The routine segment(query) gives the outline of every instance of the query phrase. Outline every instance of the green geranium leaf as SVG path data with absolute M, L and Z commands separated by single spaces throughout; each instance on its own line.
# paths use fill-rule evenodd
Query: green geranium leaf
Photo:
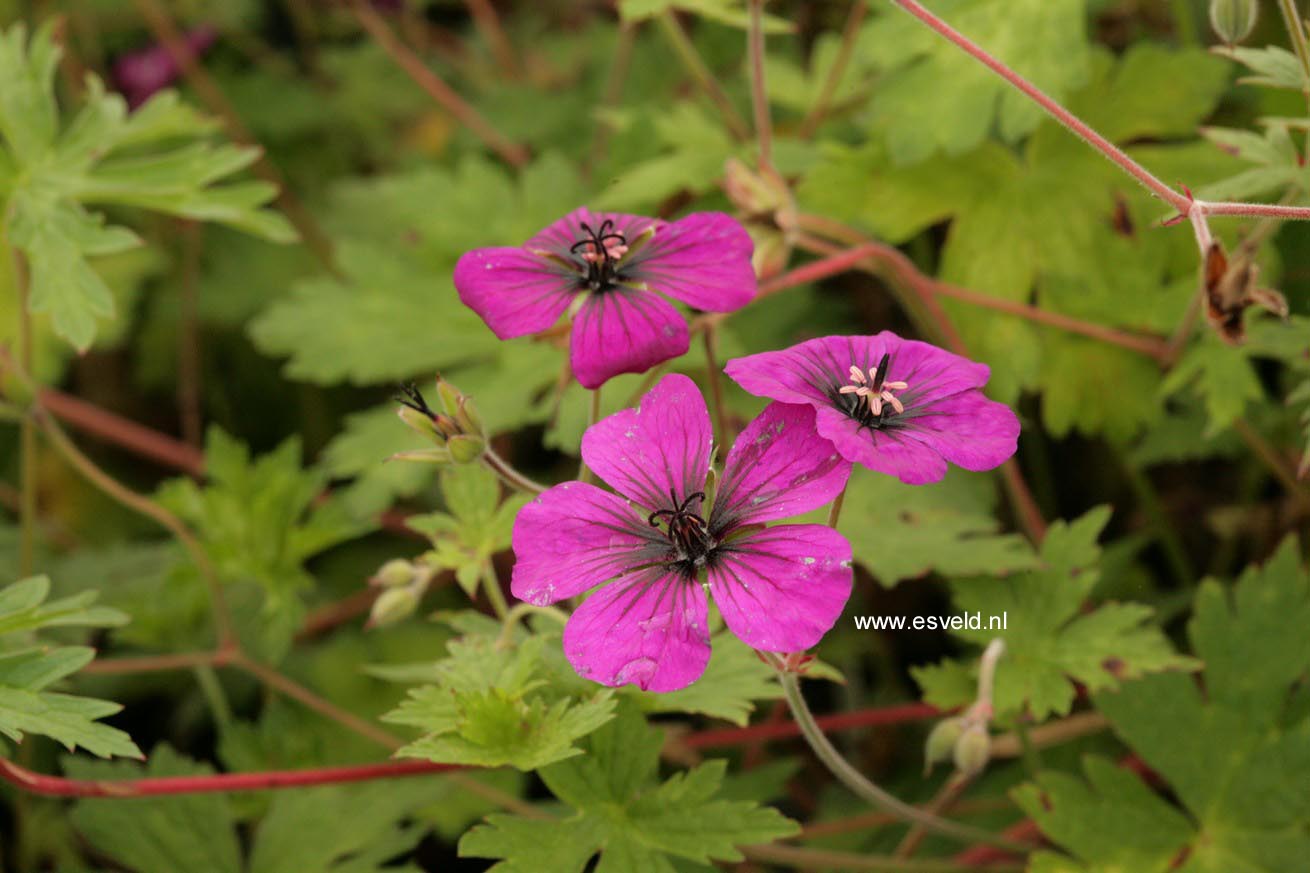
M 1181 810 L 1141 782 L 1138 776 L 1093 757 L 1085 763 L 1086 782 L 1067 774 L 1042 774 L 1036 783 L 1015 791 L 1016 800 L 1055 843 L 1068 851 L 1076 860 L 1041 853 L 1033 869 L 1107 873 L 1126 869 L 1141 873 L 1229 871 L 1264 873 L 1296 869 L 1310 852 L 1310 798 L 1303 789 L 1310 777 L 1310 724 L 1303 709 L 1288 711 L 1288 694 L 1310 665 L 1310 639 L 1302 632 L 1310 618 L 1310 586 L 1294 540 L 1289 539 L 1264 568 L 1249 569 L 1230 593 L 1214 580 L 1202 584 L 1188 632 L 1195 650 L 1206 666 L 1202 684 L 1183 674 L 1160 674 L 1095 694 L 1095 702 L 1124 741 L 1168 785 Z
M 0 196 L 8 240 L 24 254 L 31 276 L 30 311 L 48 314 L 54 331 L 82 351 L 95 339 L 98 321 L 113 315 L 112 293 L 88 260 L 139 245 L 136 235 L 124 228 L 105 225 L 104 215 L 87 210 L 87 206 L 114 205 L 137 207 L 191 219 L 219 222 L 274 241 L 289 242 L 296 236 L 281 215 L 262 209 L 276 194 L 274 187 L 262 182 L 225 182 L 259 157 L 256 149 L 212 144 L 207 138 L 213 125 L 165 91 L 130 115 L 123 97 L 107 92 L 98 78 L 88 75 L 82 108 L 66 121 L 61 121 L 52 81 L 61 52 L 52 39 L 52 26 L 44 26 L 29 39 L 25 26 L 17 23 L 0 34 Z
M 935 572 L 945 575 L 998 574 L 1034 567 L 1037 560 L 1026 540 L 1015 534 L 1002 534 L 993 513 L 995 501 L 994 484 L 987 478 L 952 470 L 941 483 L 923 486 L 904 485 L 893 477 L 855 471 L 850 482 L 838 529 L 850 539 L 856 557 L 884 586 Z
M 34 577 L 0 588 L 0 735 L 20 743 L 28 733 L 50 737 L 71 750 L 80 747 L 100 757 L 124 756 L 141 757 L 138 749 L 126 733 L 97 721 L 123 709 L 116 703 L 50 691 L 49 687 L 77 672 L 94 658 L 94 649 L 79 646 L 49 647 L 40 645 L 33 634 L 40 629 L 56 627 L 115 627 L 126 623 L 128 617 L 116 610 L 94 606 L 98 592 L 91 591 L 47 602 L 51 584 L 47 577 Z
M 982 613 L 981 629 L 953 631 L 958 636 L 981 645 L 1001 637 L 1007 646 L 995 674 L 994 709 L 1003 716 L 1026 712 L 1038 720 L 1069 713 L 1075 696 L 1075 681 L 1093 691 L 1117 688 L 1121 681 L 1157 671 L 1194 669 L 1195 661 L 1175 653 L 1159 629 L 1148 624 L 1152 609 L 1137 603 L 1109 603 L 1087 612 L 1082 605 L 1097 582 L 1100 553 L 1097 540 L 1111 513 L 1104 506 L 1071 523 L 1059 522 L 1051 526 L 1040 550 L 1041 567 L 1006 579 L 960 580 L 953 583 L 954 602 L 962 613 Z M 962 667 L 949 663 L 915 671 L 928 701 L 945 709 L 968 703 L 970 683 L 961 681 Z M 1005 630 L 989 629 L 989 615 L 1006 614 Z
M 726 767 L 723 761 L 708 762 L 657 784 L 658 755 L 663 735 L 649 727 L 635 711 L 624 708 L 619 716 L 588 738 L 588 755 L 543 768 L 540 775 L 552 792 L 575 811 L 573 815 L 560 821 L 543 822 L 509 815 L 493 815 L 460 839 L 460 855 L 500 860 L 492 869 L 500 873 L 580 873 L 599 851 L 598 871 L 673 871 L 674 858 L 701 864 L 743 860 L 736 846 L 765 842 L 798 833 L 797 825 L 774 810 L 752 803 L 718 798 Z

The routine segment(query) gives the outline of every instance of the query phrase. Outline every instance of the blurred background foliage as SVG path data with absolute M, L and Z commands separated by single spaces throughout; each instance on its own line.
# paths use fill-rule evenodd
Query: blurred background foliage
M 1016 406 L 1025 425 L 1017 461 L 1042 518 L 1078 521 L 1038 549 L 1001 477 L 956 473 L 922 489 L 857 474 L 841 520 L 861 567 L 848 615 L 1010 610 L 1012 660 L 998 678 L 998 713 L 1039 724 L 1148 671 L 1195 667 L 1185 628 L 1203 579 L 1232 580 L 1306 525 L 1310 494 L 1296 476 L 1310 396 L 1310 227 L 1221 218 L 1211 224 L 1231 252 L 1244 248 L 1291 304 L 1287 320 L 1251 314 L 1244 346 L 1228 345 L 1186 315 L 1199 290 L 1196 246 L 1188 227 L 1160 228 L 1168 209 L 972 60 L 885 2 L 769 2 L 764 67 L 774 125 L 773 162 L 793 195 L 734 193 L 730 165 L 754 172 L 744 4 L 730 0 L 566 2 L 260 0 L 0 0 L 0 21 L 24 22 L 65 48 L 53 76 L 66 123 L 83 104 L 102 108 L 80 149 L 39 149 L 0 170 L 12 244 L 25 250 L 33 284 L 33 378 L 56 392 L 44 402 L 105 470 L 158 500 L 195 531 L 229 598 L 242 648 L 360 717 L 409 726 L 407 754 L 460 759 L 428 689 L 461 687 L 457 649 L 482 666 L 489 631 L 468 610 L 431 623 L 429 613 L 466 607 L 486 566 L 509 578 L 508 528 L 471 484 L 385 458 L 422 444 L 393 417 L 396 383 L 442 374 L 476 400 L 502 454 L 545 482 L 571 477 L 588 409 L 585 391 L 561 381 L 560 337 L 499 342 L 458 300 L 449 276 L 466 249 L 518 243 L 577 205 L 670 217 L 692 210 L 734 211 L 756 235 L 758 268 L 766 277 L 870 237 L 898 248 L 905 270 L 877 264 L 772 294 L 719 324 L 718 361 L 832 333 L 899 332 L 941 341 L 909 276 L 917 272 L 991 301 L 943 295 L 939 304 L 970 356 L 992 367 L 989 395 Z M 1301 75 L 1280 56 L 1216 47 L 1201 0 L 939 0 L 932 9 L 1060 99 L 1159 176 L 1207 196 L 1304 203 L 1309 189 Z M 455 858 L 455 841 L 496 803 L 447 778 L 285 793 L 69 803 L 8 794 L 0 820 L 0 859 L 7 869 L 177 871 L 482 870 L 488 862 Z M 122 655 L 202 650 L 214 635 L 200 570 L 159 528 L 107 499 L 44 445 L 37 457 L 37 569 L 54 581 L 50 597 L 99 597 L 91 620 L 42 632 L 70 649 Z M 150 775 L 308 766 L 376 759 L 376 746 L 234 672 L 77 676 L 73 691 L 125 705 L 109 722 L 149 753 Z M 968 702 L 977 635 L 856 632 L 847 617 L 818 651 L 837 682 L 815 692 L 825 709 L 840 711 L 922 699 L 945 708 Z M 628 706 L 684 715 L 667 723 L 666 760 L 690 766 L 702 752 L 676 744 L 687 723 L 766 718 L 780 692 L 748 652 L 724 644 L 703 692 L 662 700 L 626 693 L 605 742 L 659 747 Z M 798 781 L 797 746 L 735 750 L 720 802 L 776 802 L 793 818 L 822 823 L 862 810 L 836 786 Z M 441 572 L 412 620 L 367 632 L 368 579 L 385 560 L 422 554 L 432 536 Z M 921 725 L 842 735 L 843 750 L 906 799 L 925 802 L 941 784 L 920 778 Z M 584 711 L 563 749 L 615 712 L 615 701 L 567 675 L 551 636 L 512 670 L 550 681 L 538 702 Z M 1110 869 L 1095 846 L 1138 839 L 1140 828 L 1083 835 L 1028 787 L 1015 800 L 1082 861 L 1042 859 L 1040 870 Z M 0 425 L 0 576 L 19 580 L 20 428 Z M 1081 754 L 1124 750 L 1103 732 L 1042 751 L 1043 789 L 1075 806 L 1100 803 L 1076 774 Z M 994 767 L 971 792 L 972 818 L 990 827 L 1021 817 L 1005 792 L 1031 776 L 1032 759 Z M 83 760 L 31 742 L 15 749 L 29 767 L 88 779 L 140 774 L 140 764 Z M 423 89 L 369 22 L 452 88 L 500 139 L 497 147 Z M 547 769 L 541 779 L 504 769 L 472 777 L 511 797 L 571 799 L 557 787 L 578 776 Z M 464 853 L 495 857 L 534 840 L 520 821 L 473 830 Z M 890 850 L 898 835 L 871 824 L 807 841 L 827 849 Z M 1105 707 L 1129 744 L 1153 744 L 1138 692 Z M 20 310 L 14 270 L 0 270 L 0 343 L 18 344 Z M 604 387 L 606 413 L 635 401 L 644 377 L 623 375 Z M 1305 597 L 1293 543 L 1270 581 Z M 1245 45 L 1287 44 L 1274 4 Z M 191 40 L 200 72 L 178 69 L 163 46 L 171 35 Z M 727 383 L 730 414 L 740 426 L 763 405 Z M 622 801 L 640 809 L 674 790 L 637 781 Z M 1087 778 L 1121 801 L 1137 790 L 1090 764 Z M 10 30 L 0 74 L 18 81 L 22 38 Z M 704 382 L 706 354 L 696 345 L 671 367 Z M 167 87 L 178 90 L 128 116 L 118 101 Z M 556 758 L 550 745 L 504 761 L 529 770 Z M 1136 349 L 1096 338 L 1098 329 L 1144 339 Z M 134 174 L 133 161 L 149 153 L 159 175 Z

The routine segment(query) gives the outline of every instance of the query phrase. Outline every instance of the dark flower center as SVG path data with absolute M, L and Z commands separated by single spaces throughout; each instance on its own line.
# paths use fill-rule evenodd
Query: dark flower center
M 884 353 L 876 369 L 869 372 L 867 377 L 853 364 L 850 369 L 851 384 L 833 387 L 828 393 L 830 399 L 837 408 L 864 427 L 876 430 L 890 425 L 897 416 L 903 413 L 903 405 L 892 392 L 907 388 L 905 382 L 890 382 L 886 379 L 890 361 L 890 353 Z
M 594 292 L 604 290 L 615 285 L 618 274 L 618 262 L 628 250 L 628 243 L 625 235 L 615 230 L 612 219 L 607 219 L 595 230 L 586 222 L 581 223 L 581 228 L 586 235 L 570 247 L 570 252 L 580 258 L 585 269 L 584 282 Z
M 656 510 L 647 517 L 651 527 L 658 527 L 662 518 L 666 521 L 668 539 L 674 550 L 674 562 L 689 576 L 705 565 L 718 544 L 711 535 L 707 523 L 698 512 L 689 508 L 697 500 L 704 501 L 705 492 L 694 492 L 679 504 L 675 493 L 670 491 L 672 505 L 676 508 Z

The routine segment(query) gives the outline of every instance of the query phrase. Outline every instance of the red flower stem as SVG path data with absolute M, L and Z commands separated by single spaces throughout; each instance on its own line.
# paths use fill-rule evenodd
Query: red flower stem
M 830 68 L 819 95 L 798 129 L 797 134 L 801 139 L 811 139 L 828 110 L 853 55 L 867 9 L 866 0 L 852 0 L 846 21 L 844 25 L 838 54 Z
M 381 16 L 375 11 L 367 0 L 349 0 L 350 9 L 358 23 L 381 47 L 404 72 L 437 103 L 477 136 L 486 145 L 508 163 L 516 168 L 524 166 L 530 159 L 528 151 L 522 146 L 509 140 L 469 103 L 424 64 L 422 60 L 400 40 Z
M 499 16 L 490 0 L 465 0 L 475 26 L 491 49 L 500 70 L 511 77 L 517 77 L 521 73 L 516 54 L 500 22 Z
M 103 409 L 78 398 L 53 389 L 41 389 L 40 404 L 58 417 L 79 430 L 196 477 L 203 476 L 204 460 L 202 452 L 186 443 Z
M 50 797 L 82 797 L 127 798 L 168 795 L 267 790 L 401 778 L 450 772 L 466 769 L 459 765 L 433 763 L 425 761 L 396 761 L 362 765 L 328 767 L 300 770 L 282 770 L 173 777 L 155 777 L 119 780 L 80 780 L 40 774 L 22 767 L 12 761 L 0 757 L 0 779 L 25 792 Z
M 679 21 L 676 12 L 667 8 L 656 20 L 679 59 L 700 88 L 719 110 L 725 124 L 734 138 L 740 141 L 747 141 L 751 137 L 749 128 L 707 66 Z
M 909 258 L 893 246 L 864 239 L 853 248 L 844 251 L 832 243 L 803 234 L 796 240 L 800 248 L 831 256 L 776 278 L 781 281 L 810 268 L 829 262 L 845 264 L 885 277 L 886 273 L 921 296 L 939 295 L 1024 318 L 1028 320 L 1132 350 L 1162 362 L 1168 359 L 1169 345 L 1165 339 L 1147 334 L 1134 333 L 1084 321 L 1075 317 L 941 282 L 920 272 Z M 802 216 L 800 224 L 811 224 L 811 216 Z
M 1009 84 L 1028 97 L 1064 126 L 1195 224 L 1212 215 L 1259 216 L 1296 220 L 1310 220 L 1310 207 L 1296 207 L 1283 205 L 1200 201 L 1167 185 L 1103 136 L 1040 89 L 943 21 L 915 0 L 891 0 L 896 4 L 1001 77 Z
M 764 65 L 763 7 L 765 0 L 749 0 L 748 54 L 750 67 L 753 117 L 759 152 L 759 168 L 767 172 L 775 173 L 772 160 L 772 123 L 770 115 Z
M 186 669 L 204 666 L 223 666 L 231 660 L 231 651 L 214 651 L 212 652 L 187 652 L 113 658 L 92 661 L 80 670 L 80 674 L 109 675 L 125 675 Z

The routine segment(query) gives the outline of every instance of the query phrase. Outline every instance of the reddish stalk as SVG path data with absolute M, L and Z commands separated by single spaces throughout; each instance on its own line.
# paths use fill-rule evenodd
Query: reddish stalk
M 419 57 L 402 42 L 367 0 L 351 0 L 350 9 L 360 25 L 410 78 L 442 107 L 472 132 L 505 161 L 515 167 L 523 167 L 529 160 L 529 154 L 525 148 L 504 136 L 482 115 L 427 66 Z
M 402 778 L 443 773 L 467 769 L 459 765 L 439 764 L 423 761 L 395 761 L 362 765 L 328 767 L 300 770 L 279 770 L 242 773 L 229 773 L 174 777 L 155 777 L 119 780 L 82 780 L 39 774 L 0 757 L 0 780 L 28 793 L 51 797 L 96 797 L 117 799 L 150 796 L 268 790 Z
M 824 118 L 828 110 L 853 55 L 854 50 L 867 9 L 866 0 L 852 0 L 841 38 L 841 42 L 838 53 L 815 102 L 803 120 L 797 132 L 798 136 L 803 139 L 811 138 Z
M 1199 201 L 1167 185 L 1103 136 L 1036 86 L 939 18 L 915 0 L 891 0 L 896 4 L 999 76 L 1030 99 L 1056 120 L 1104 156 L 1195 224 L 1206 216 L 1222 215 L 1300 220 L 1310 220 L 1310 207 L 1295 207 L 1286 205 Z
M 748 54 L 750 67 L 753 118 L 759 150 L 759 167 L 769 173 L 775 173 L 772 160 L 772 125 L 769 108 L 764 66 L 763 8 L 765 0 L 749 0 Z
M 80 674 L 111 675 L 126 675 L 187 669 L 204 666 L 212 667 L 226 665 L 231 659 L 231 651 L 215 651 L 213 652 L 186 652 L 155 655 L 133 656 L 94 660 L 81 669 Z
M 476 28 L 487 42 L 501 70 L 511 76 L 518 76 L 520 71 L 514 50 L 507 37 L 494 7 L 489 0 L 465 0 L 465 4 L 468 8 Z
M 103 409 L 78 398 L 53 389 L 41 389 L 40 403 L 47 410 L 65 422 L 83 432 L 196 477 L 204 474 L 204 456 L 198 449 L 170 436 Z

